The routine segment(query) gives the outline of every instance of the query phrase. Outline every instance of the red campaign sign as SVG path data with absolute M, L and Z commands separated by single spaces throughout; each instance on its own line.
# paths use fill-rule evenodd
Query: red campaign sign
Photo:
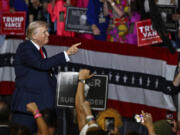
M 8 12 L 4 12 L 6 13 L 2 13 L 1 22 L 1 32 L 2 34 L 11 35 L 24 35 L 25 33 L 25 29 L 26 17 L 26 13 L 24 12 L 16 12 L 12 13 Z
M 136 22 L 137 34 L 138 41 L 138 45 L 139 47 L 144 46 L 155 44 L 160 43 L 162 43 L 162 41 L 156 30 L 155 31 L 152 27 L 152 23 L 150 19 L 145 20 Z

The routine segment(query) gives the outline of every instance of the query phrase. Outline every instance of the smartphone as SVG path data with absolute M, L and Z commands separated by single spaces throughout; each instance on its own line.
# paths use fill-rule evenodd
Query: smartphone
M 114 117 L 105 117 L 105 121 L 104 122 L 105 126 L 105 130 L 109 132 L 110 131 L 114 130 L 115 125 L 115 121 Z
M 137 123 L 143 123 L 144 122 L 144 118 L 142 114 L 138 115 L 137 113 L 134 117 Z

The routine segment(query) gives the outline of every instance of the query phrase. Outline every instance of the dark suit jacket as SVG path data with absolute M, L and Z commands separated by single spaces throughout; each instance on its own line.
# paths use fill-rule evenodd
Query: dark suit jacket
M 49 72 L 52 68 L 66 63 L 64 53 L 60 53 L 53 56 L 52 57 L 43 59 L 40 53 L 36 47 L 32 44 L 32 42 L 27 40 L 20 44 L 16 52 L 15 60 L 14 64 L 15 68 L 16 80 L 15 79 L 16 87 L 16 88 L 13 94 L 12 101 L 12 108 L 11 106 L 12 111 L 15 111 L 26 112 L 26 104 L 30 102 L 36 102 L 40 110 L 41 110 L 48 107 L 54 107 L 55 103 L 56 85 L 56 79 L 54 75 L 50 76 Z M 44 48 L 43 49 L 44 53 L 47 55 Z

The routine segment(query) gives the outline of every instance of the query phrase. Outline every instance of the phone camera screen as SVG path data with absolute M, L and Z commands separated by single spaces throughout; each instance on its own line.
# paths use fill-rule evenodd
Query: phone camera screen
M 106 117 L 105 120 L 105 127 L 106 131 L 110 131 L 114 130 L 114 122 L 115 124 L 114 119 L 113 117 Z

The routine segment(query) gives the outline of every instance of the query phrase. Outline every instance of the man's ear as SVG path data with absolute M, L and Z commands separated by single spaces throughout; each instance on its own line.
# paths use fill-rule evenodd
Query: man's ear
M 32 40 L 36 40 L 37 38 L 37 33 L 33 34 L 32 35 Z

